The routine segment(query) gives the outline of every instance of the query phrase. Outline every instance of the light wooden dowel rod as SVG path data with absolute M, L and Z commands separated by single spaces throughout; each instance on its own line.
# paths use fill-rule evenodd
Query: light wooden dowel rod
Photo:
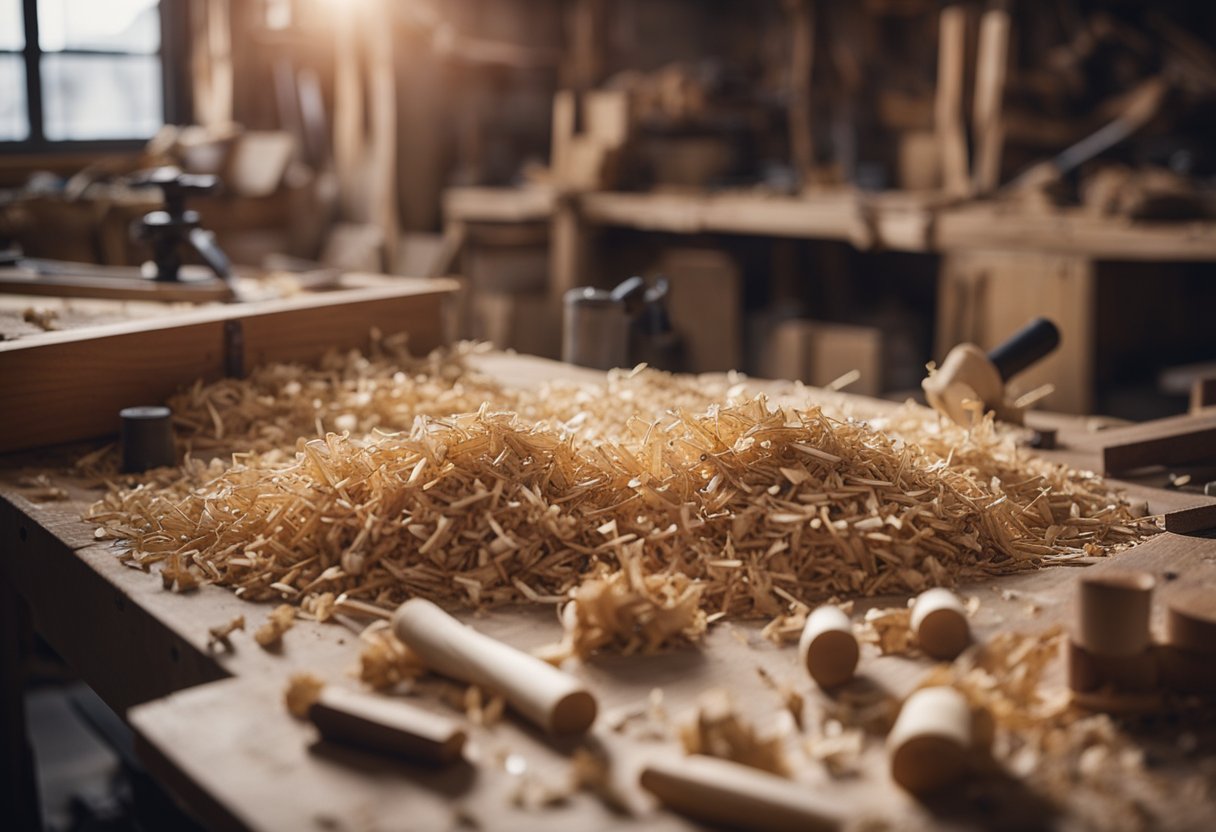
M 352 745 L 421 761 L 448 765 L 460 757 L 466 738 L 465 731 L 454 721 L 404 702 L 328 685 L 311 706 L 308 715 L 325 740 Z
M 518 713 L 553 734 L 577 734 L 587 731 L 597 715 L 597 702 L 578 680 L 541 660 L 482 634 L 458 621 L 431 602 L 421 599 L 411 599 L 400 606 L 392 618 L 395 635 L 420 657 L 425 665 L 435 672 L 500 693 Z
M 809 787 L 742 764 L 703 755 L 692 755 L 685 758 L 651 760 L 641 771 L 640 784 L 669 808 L 696 819 L 737 828 L 770 832 L 810 832 L 839 829 L 844 819 L 843 808 L 831 799 L 814 791 Z

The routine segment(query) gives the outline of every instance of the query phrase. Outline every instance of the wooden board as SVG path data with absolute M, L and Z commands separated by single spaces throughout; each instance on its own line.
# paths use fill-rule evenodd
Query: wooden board
M 1107 432 L 1103 438 L 1103 470 L 1108 474 L 1118 474 L 1149 466 L 1176 465 L 1216 460 L 1216 412 L 1196 415 L 1185 415 L 1155 420 Z
M 300 621 L 287 635 L 278 655 L 257 648 L 251 634 L 272 607 L 239 601 L 230 591 L 208 585 L 186 597 L 162 590 L 159 577 L 122 566 L 113 547 L 91 542 L 91 528 L 75 518 L 96 494 L 69 484 L 72 502 L 33 504 L 15 482 L 28 465 L 62 465 L 63 454 L 10 455 L 0 466 L 0 577 L 28 601 L 45 638 L 114 707 L 126 711 L 138 735 L 139 754 L 152 772 L 212 829 L 335 829 L 456 828 L 470 822 L 486 829 L 692 828 L 685 820 L 654 807 L 633 784 L 642 755 L 677 747 L 671 739 L 658 744 L 610 727 L 625 714 L 644 706 L 657 686 L 673 722 L 681 721 L 700 693 L 719 684 L 732 690 L 745 713 L 763 728 L 773 727 L 782 708 L 780 697 L 760 680 L 757 667 L 806 696 L 808 720 L 818 720 L 829 701 L 800 672 L 793 647 L 777 648 L 759 636 L 757 624 L 718 624 L 702 648 L 674 650 L 652 657 L 599 657 L 578 669 L 601 698 L 604 718 L 587 746 L 607 753 L 631 814 L 619 814 L 585 792 L 551 808 L 532 810 L 514 804 L 520 777 L 503 769 L 506 758 L 548 784 L 564 781 L 576 743 L 553 743 L 509 717 L 497 727 L 471 732 L 476 764 L 437 773 L 317 742 L 313 729 L 288 717 L 280 699 L 287 680 L 294 672 L 311 671 L 332 684 L 356 685 L 349 673 L 360 649 L 355 635 L 340 626 Z M 831 789 L 859 813 L 885 816 L 901 829 L 986 828 L 996 811 L 1013 828 L 1039 828 L 1051 822 L 1040 805 L 1012 786 L 971 796 L 963 790 L 940 803 L 920 804 L 908 798 L 886 779 L 882 743 L 874 740 L 863 757 L 864 776 L 837 781 L 800 759 L 799 778 L 810 789 Z M 1034 632 L 1065 620 L 1072 584 L 1084 570 L 1060 567 L 969 585 L 962 591 L 981 600 L 973 625 L 980 639 L 1009 628 Z M 1091 568 L 1145 567 L 1157 574 L 1162 597 L 1185 585 L 1216 585 L 1216 541 L 1166 535 Z M 476 626 L 526 650 L 547 643 L 559 634 L 551 609 L 533 607 L 466 616 Z M 559 376 L 591 380 L 598 374 L 520 356 L 493 354 L 477 358 L 477 367 L 509 385 L 535 385 Z M 866 678 L 897 696 L 908 693 L 930 666 L 926 662 L 865 653 Z M 1176 735 L 1190 726 L 1155 727 L 1160 737 L 1145 739 L 1157 777 L 1202 764 L 1207 751 L 1183 757 Z M 1051 456 L 1090 466 L 1097 460 L 1094 441 L 1075 421 L 1055 417 L 1065 450 Z M 1216 814 L 1210 799 L 1198 798 L 1161 809 L 1171 828 L 1203 828 Z M 242 613 L 249 626 L 234 636 L 234 653 L 208 653 L 206 631 Z M 1148 498 L 1153 511 L 1184 507 L 1190 495 L 1130 487 Z M 899 602 L 903 599 L 876 599 L 860 605 Z M 446 708 L 426 698 L 423 707 Z M 815 393 L 831 401 L 847 396 Z
M 162 402 L 187 379 L 215 380 L 231 370 L 243 374 L 256 365 L 271 361 L 314 362 L 328 349 L 366 348 L 373 327 L 385 334 L 410 332 L 410 348 L 420 355 L 448 341 L 442 307 L 457 285 L 449 281 L 399 279 L 387 284 L 267 301 L 183 311 L 174 315 L 29 336 L 13 342 L 0 342 L 0 451 L 66 442 L 117 432 L 119 410 L 127 406 Z

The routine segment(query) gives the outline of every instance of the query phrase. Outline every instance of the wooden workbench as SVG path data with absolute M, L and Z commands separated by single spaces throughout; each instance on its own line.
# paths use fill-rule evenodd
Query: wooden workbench
M 98 543 L 79 515 L 99 493 L 57 476 L 70 500 L 36 503 L 17 481 L 27 472 L 61 466 L 80 449 L 65 448 L 7 456 L 0 467 L 0 564 L 7 626 L 20 626 L 21 611 L 76 672 L 135 727 L 139 752 L 151 772 L 210 827 L 271 830 L 496 829 L 688 828 L 687 822 L 648 803 L 632 783 L 639 756 L 664 746 L 612 727 L 630 712 L 644 710 L 651 691 L 659 687 L 674 724 L 700 693 L 716 685 L 731 689 L 744 712 L 764 727 L 783 710 L 779 696 L 760 680 L 757 667 L 807 695 L 808 719 L 826 700 L 801 671 L 793 647 L 779 648 L 759 637 L 759 622 L 714 625 L 705 645 L 647 657 L 598 657 L 579 670 L 601 699 L 601 718 L 589 742 L 609 752 L 632 814 L 623 814 L 583 791 L 550 808 L 530 809 L 514 804 L 521 771 L 548 783 L 562 782 L 576 742 L 552 743 L 510 717 L 493 729 L 473 729 L 469 754 L 474 763 L 438 773 L 319 743 L 312 728 L 289 717 L 281 701 L 286 682 L 294 672 L 309 671 L 334 684 L 357 686 L 350 673 L 360 651 L 357 636 L 340 625 L 298 621 L 278 654 L 259 649 L 251 635 L 271 607 L 241 601 L 227 590 L 209 585 L 185 597 L 162 589 L 160 577 L 123 566 L 111 543 Z M 817 764 L 799 765 L 798 777 L 810 788 L 829 789 L 863 814 L 883 817 L 899 828 L 1033 828 L 1056 825 L 1048 809 L 1019 790 L 1014 779 L 998 790 L 959 791 L 942 802 L 918 804 L 888 781 L 881 743 L 872 741 L 864 757 L 865 777 L 832 781 Z M 1056 567 L 966 586 L 962 591 L 981 599 L 972 627 L 980 640 L 1002 630 L 1039 631 L 1063 620 L 1079 568 Z M 1164 534 L 1129 552 L 1088 568 L 1103 569 L 1130 563 L 1176 580 L 1162 580 L 1161 597 L 1175 584 L 1216 584 L 1216 540 Z M 1167 726 L 1148 742 L 1156 776 L 1174 777 L 1216 757 L 1216 728 Z M 556 640 L 560 630 L 552 611 L 534 607 L 474 615 L 477 627 L 525 649 Z M 508 384 L 525 385 L 586 372 L 531 357 L 493 354 L 481 358 L 482 368 Z M 862 666 L 870 682 L 902 696 L 930 666 L 923 661 L 866 654 Z M 1152 809 L 1172 828 L 1199 828 L 1216 820 L 1216 794 Z M 1039 417 L 1063 427 L 1061 460 L 1097 467 L 1096 440 L 1075 420 Z M 1134 484 L 1127 487 L 1158 513 L 1204 500 L 1187 494 Z M 232 653 L 209 652 L 207 630 L 243 614 L 250 626 L 234 635 Z M 1199 731 L 1199 752 L 1180 751 L 1175 739 L 1181 730 Z M 1043 610 L 1032 618 L 1025 610 L 1030 600 Z M 444 711 L 440 703 L 420 698 L 422 706 Z

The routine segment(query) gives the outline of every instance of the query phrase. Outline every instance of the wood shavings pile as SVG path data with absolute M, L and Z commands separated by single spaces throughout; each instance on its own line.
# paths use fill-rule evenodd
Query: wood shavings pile
M 673 637 L 697 637 L 707 617 L 771 617 L 830 596 L 912 593 L 969 575 L 1002 573 L 1099 555 L 1156 532 L 1093 475 L 1032 458 L 989 419 L 967 432 L 916 406 L 861 415 L 838 395 L 791 386 L 778 404 L 750 392 L 741 377 L 692 378 L 645 370 L 608 373 L 600 383 L 552 383 L 533 390 L 508 390 L 467 368 L 471 346 L 413 361 L 382 347 L 375 356 L 331 356 L 317 369 L 285 365 L 266 367 L 251 378 L 196 386 L 172 401 L 181 435 L 192 453 L 178 471 L 163 469 L 140 481 L 117 484 L 88 515 L 111 537 L 128 542 L 123 559 L 139 569 L 178 562 L 247 599 L 285 601 L 309 610 L 356 602 L 387 609 L 414 595 L 470 607 L 517 602 L 556 604 L 575 597 L 572 652 L 582 656 L 599 648 L 650 649 Z

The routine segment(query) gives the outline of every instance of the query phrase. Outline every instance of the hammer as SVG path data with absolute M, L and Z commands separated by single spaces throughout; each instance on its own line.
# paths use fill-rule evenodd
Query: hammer
M 964 427 L 970 426 L 974 417 L 974 409 L 968 402 L 981 402 L 984 411 L 995 410 L 1002 419 L 1020 422 L 1020 411 L 1005 405 L 1005 384 L 1011 378 L 1051 353 L 1060 344 L 1060 335 L 1055 323 L 1039 316 L 986 354 L 976 345 L 969 343 L 959 344 L 950 351 L 941 367 L 921 381 L 927 400 L 932 407 Z

